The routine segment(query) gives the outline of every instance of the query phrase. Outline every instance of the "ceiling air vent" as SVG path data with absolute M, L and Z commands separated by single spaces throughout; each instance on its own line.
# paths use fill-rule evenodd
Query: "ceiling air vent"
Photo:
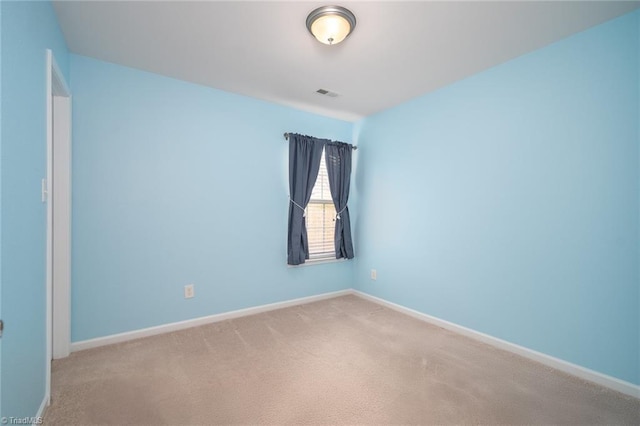
M 324 89 L 319 89 L 315 92 L 325 96 L 332 97 L 337 97 L 339 96 L 338 93 L 332 92 L 328 90 Z

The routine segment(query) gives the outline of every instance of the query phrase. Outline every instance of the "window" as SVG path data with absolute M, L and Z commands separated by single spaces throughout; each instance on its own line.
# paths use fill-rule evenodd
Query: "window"
M 336 211 L 331 196 L 327 171 L 325 157 L 325 153 L 323 150 L 320 166 L 319 173 L 313 189 L 310 201 L 306 209 L 306 223 L 309 245 L 309 254 L 310 260 L 316 259 L 335 258 L 335 247 L 334 243 L 335 221 Z

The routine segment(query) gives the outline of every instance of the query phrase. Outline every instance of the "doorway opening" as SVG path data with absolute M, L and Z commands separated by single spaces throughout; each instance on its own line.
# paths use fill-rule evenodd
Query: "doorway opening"
M 47 202 L 47 256 L 46 277 L 47 333 L 46 382 L 46 400 L 50 401 L 51 373 L 51 359 L 67 357 L 70 352 L 71 328 L 70 319 L 71 299 L 70 295 L 71 285 L 71 93 L 63 75 L 58 66 L 51 50 L 47 50 L 47 175 L 43 188 L 43 202 Z

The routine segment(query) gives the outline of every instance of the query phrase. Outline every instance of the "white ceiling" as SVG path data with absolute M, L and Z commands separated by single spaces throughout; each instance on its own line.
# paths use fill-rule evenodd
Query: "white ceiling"
M 230 1 L 137 1 L 55 1 L 54 6 L 70 50 L 75 53 L 285 105 L 328 116 L 353 121 L 436 89 L 628 12 L 640 6 L 639 1 L 501 2 L 405 2 L 393 1 L 379 2 L 341 1 L 337 3 L 349 8 L 357 17 L 356 30 L 341 44 L 329 47 L 318 42 L 307 32 L 305 21 L 309 11 L 332 2 L 310 1 Z M 336 99 L 314 93 L 320 87 L 340 94 Z

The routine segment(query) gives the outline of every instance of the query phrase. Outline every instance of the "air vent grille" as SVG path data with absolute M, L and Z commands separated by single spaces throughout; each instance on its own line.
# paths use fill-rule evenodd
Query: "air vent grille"
M 330 97 L 334 97 L 334 98 L 339 96 L 339 94 L 326 89 L 320 89 L 316 90 L 316 93 L 326 96 Z

